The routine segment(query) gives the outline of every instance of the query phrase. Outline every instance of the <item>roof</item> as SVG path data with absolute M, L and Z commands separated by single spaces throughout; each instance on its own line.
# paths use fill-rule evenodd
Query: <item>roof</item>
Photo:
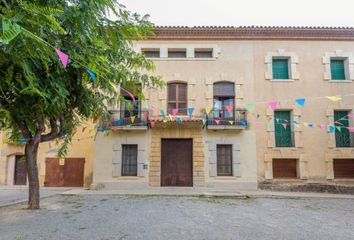
M 229 26 L 196 26 L 192 27 L 182 26 L 155 26 L 154 29 L 155 35 L 148 38 L 151 40 L 329 40 L 350 41 L 354 41 L 354 27 L 307 27 L 261 26 L 241 26 L 237 27 Z

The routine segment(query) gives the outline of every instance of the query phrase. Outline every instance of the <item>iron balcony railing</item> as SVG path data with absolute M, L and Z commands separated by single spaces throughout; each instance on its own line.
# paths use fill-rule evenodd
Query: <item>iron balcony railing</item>
M 234 110 L 230 111 L 224 110 L 218 110 L 214 109 L 206 116 L 207 118 L 207 125 L 224 125 L 234 126 L 247 127 L 248 124 L 247 119 L 247 110 L 241 109 L 243 110 Z
M 111 118 L 111 122 L 112 126 L 127 126 L 129 125 L 133 127 L 136 126 L 148 126 L 149 115 L 147 110 L 110 110 Z
M 354 147 L 354 137 L 353 133 L 351 133 L 347 130 L 342 130 L 342 132 L 336 130 L 335 135 L 336 147 L 344 147 L 342 148 L 349 147 Z

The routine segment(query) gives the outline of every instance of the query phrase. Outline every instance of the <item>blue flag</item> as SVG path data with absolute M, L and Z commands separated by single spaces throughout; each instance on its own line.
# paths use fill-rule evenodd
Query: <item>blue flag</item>
M 188 112 L 189 118 L 193 118 L 192 117 L 194 111 L 194 108 L 188 108 Z
M 86 67 L 86 70 L 90 76 L 94 83 L 96 80 L 96 75 L 90 68 Z
M 304 107 L 306 99 L 305 101 L 305 98 L 298 98 L 300 99 L 296 99 L 296 103 L 301 106 Z

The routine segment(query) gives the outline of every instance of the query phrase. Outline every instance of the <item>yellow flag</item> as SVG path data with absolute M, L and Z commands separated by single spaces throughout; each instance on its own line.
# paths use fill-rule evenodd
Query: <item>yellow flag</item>
M 308 123 L 304 122 L 306 123 L 303 123 L 305 127 L 308 127 Z
M 341 99 L 341 98 L 337 96 L 327 96 L 325 97 L 334 102 L 342 100 Z
M 170 121 L 174 120 L 173 119 L 173 117 L 170 113 L 168 116 Z
M 134 123 L 135 121 L 135 116 L 131 116 L 130 119 L 131 119 L 131 123 Z
M 167 122 L 166 118 L 165 120 L 163 120 L 164 123 L 168 123 Z
M 211 107 L 207 106 L 205 109 L 206 114 L 209 114 L 211 110 Z
M 234 121 L 229 121 L 230 125 L 233 125 L 234 123 Z

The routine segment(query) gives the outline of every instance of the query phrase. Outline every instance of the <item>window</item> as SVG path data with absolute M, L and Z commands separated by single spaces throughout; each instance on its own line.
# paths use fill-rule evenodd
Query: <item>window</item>
M 292 147 L 294 146 L 293 139 L 292 128 L 290 116 L 291 116 L 291 111 L 275 111 L 274 114 L 275 135 L 275 143 L 276 147 Z
M 172 113 L 172 109 L 178 109 L 178 113 L 181 114 L 187 114 L 187 84 L 183 83 L 171 83 L 167 85 L 168 91 L 168 101 L 167 112 L 171 114 Z
M 186 58 L 186 49 L 168 49 L 168 58 Z
M 345 60 L 339 60 L 331 59 L 330 63 L 331 73 L 331 79 L 334 80 L 344 80 L 346 79 L 345 72 Z
M 289 59 L 274 59 L 273 57 L 272 63 L 273 79 L 289 79 Z
M 146 58 L 160 58 L 160 50 L 158 49 L 142 49 L 142 53 L 144 54 Z
M 232 145 L 217 145 L 217 176 L 232 176 Z
M 137 176 L 137 152 L 138 146 L 136 145 L 122 145 L 122 176 Z
M 213 56 L 213 50 L 211 49 L 195 49 L 195 58 L 212 58 Z
M 334 111 L 334 124 L 336 129 L 335 130 L 335 135 L 336 147 L 352 147 L 353 145 L 351 139 L 351 135 L 347 127 L 349 127 L 349 116 L 348 118 L 349 111 Z
M 140 101 L 139 101 L 137 96 L 133 96 L 135 97 L 135 101 L 133 101 L 132 97 L 125 91 L 122 88 L 121 90 L 121 95 L 124 99 L 121 103 L 121 118 L 129 118 L 129 120 L 131 116 L 137 116 L 139 115 L 141 111 L 140 106 Z M 131 91 L 132 87 L 127 87 L 127 89 L 130 93 L 131 92 L 141 91 L 141 85 L 138 84 L 133 91 L 132 89 Z
M 213 117 L 217 119 L 219 118 L 222 119 L 233 119 L 234 117 L 235 94 L 235 90 L 234 83 L 222 82 L 218 82 L 220 83 L 214 83 L 213 88 L 213 95 L 214 93 L 213 102 L 214 107 L 213 112 Z M 226 106 L 231 106 L 232 111 L 228 111 L 228 107 Z

